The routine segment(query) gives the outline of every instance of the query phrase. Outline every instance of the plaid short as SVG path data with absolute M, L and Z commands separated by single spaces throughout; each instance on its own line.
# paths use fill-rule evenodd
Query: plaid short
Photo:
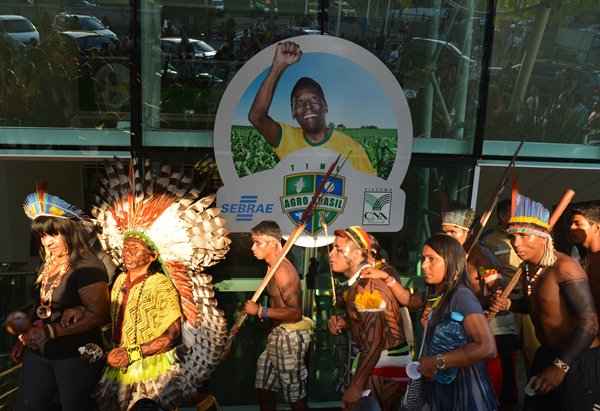
M 268 337 L 266 350 L 258 357 L 255 387 L 259 389 L 281 393 L 286 402 L 293 403 L 307 396 L 306 390 L 308 375 L 305 360 L 305 356 L 308 350 L 312 332 L 308 330 L 301 330 L 287 331 L 281 325 L 272 330 Z

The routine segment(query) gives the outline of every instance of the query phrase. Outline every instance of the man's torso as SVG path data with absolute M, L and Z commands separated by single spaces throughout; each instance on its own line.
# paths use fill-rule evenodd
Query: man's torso
M 274 308 L 295 308 L 301 310 L 300 302 L 301 304 L 301 286 L 298 274 L 292 263 L 288 260 L 284 259 L 280 267 L 267 286 L 267 292 L 269 296 L 269 307 Z M 297 297 L 294 303 L 285 300 L 283 296 L 283 291 L 287 294 L 295 294 Z M 289 290 L 281 290 L 277 284 L 277 279 L 281 279 L 288 284 Z M 284 322 L 277 322 L 277 324 L 286 323 Z

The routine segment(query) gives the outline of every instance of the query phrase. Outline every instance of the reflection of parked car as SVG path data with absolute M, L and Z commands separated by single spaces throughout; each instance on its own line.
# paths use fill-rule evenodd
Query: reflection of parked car
M 73 14 L 62 13 L 55 16 L 53 26 L 57 31 L 66 32 L 64 31 L 75 32 L 91 32 L 109 38 L 114 42 L 118 42 L 118 38 L 116 34 L 107 27 L 97 18 L 93 16 Z
M 23 44 L 37 44 L 40 40 L 39 34 L 35 26 L 25 17 L 16 15 L 0 15 L 0 33 L 10 38 Z
M 97 34 L 93 32 L 77 31 L 65 31 L 60 33 L 62 35 L 74 44 L 79 50 L 81 54 L 86 54 L 91 52 L 104 53 L 112 50 L 115 46 L 115 42 L 111 38 Z
M 176 58 L 186 56 L 190 58 L 210 59 L 216 57 L 217 51 L 212 46 L 202 40 L 192 39 L 188 39 L 188 46 L 185 51 L 184 48 L 181 37 L 168 37 L 161 39 L 161 48 L 164 57 Z

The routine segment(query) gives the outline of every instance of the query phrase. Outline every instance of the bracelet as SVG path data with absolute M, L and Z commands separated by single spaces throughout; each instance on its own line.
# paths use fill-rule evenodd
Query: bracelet
M 56 338 L 56 334 L 54 329 L 51 324 L 46 324 L 46 328 L 48 332 L 48 335 L 50 339 L 54 339 Z
M 570 367 L 568 364 L 559 358 L 558 357 L 553 360 L 552 365 L 558 368 L 566 374 L 569 371 Z
M 126 349 L 128 357 L 128 360 L 130 364 L 143 358 L 143 355 L 142 350 L 140 345 L 135 345 L 131 346 L 126 348 Z
M 262 307 L 261 313 L 261 317 L 264 321 L 264 319 L 268 319 L 268 307 L 264 307 L 263 309 Z
M 443 354 L 437 354 L 435 357 L 435 365 L 437 370 L 442 370 L 446 369 L 447 364 L 446 363 L 445 356 L 444 358 Z

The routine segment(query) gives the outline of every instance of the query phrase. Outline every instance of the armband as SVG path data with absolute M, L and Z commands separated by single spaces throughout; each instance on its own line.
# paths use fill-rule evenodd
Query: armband
M 127 349 L 128 360 L 130 364 L 137 361 L 141 360 L 143 358 L 143 354 L 140 345 L 132 345 L 134 346 L 127 347 L 126 351 Z

